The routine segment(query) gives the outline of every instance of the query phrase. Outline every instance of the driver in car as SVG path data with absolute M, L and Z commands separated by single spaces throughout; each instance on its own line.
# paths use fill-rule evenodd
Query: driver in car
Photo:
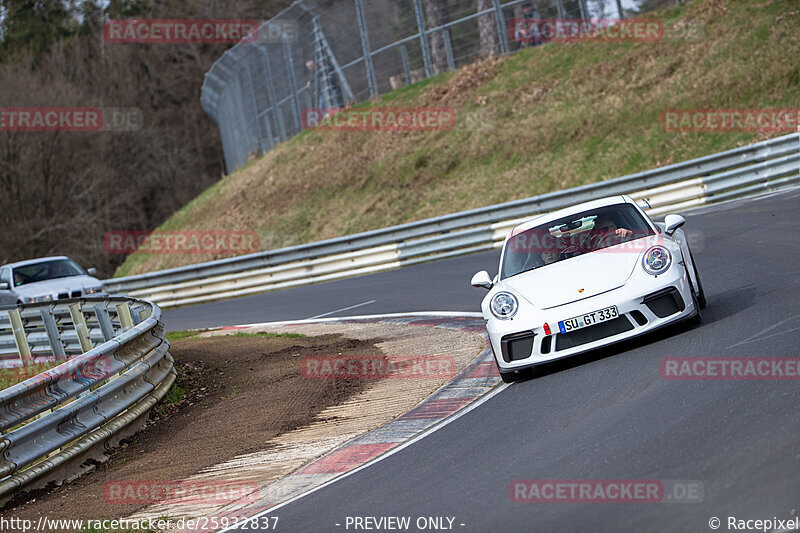
M 633 236 L 633 231 L 625 228 L 619 228 L 611 217 L 601 215 L 595 220 L 595 224 L 592 231 L 594 243 L 596 248 L 611 246 L 623 242 L 627 238 Z

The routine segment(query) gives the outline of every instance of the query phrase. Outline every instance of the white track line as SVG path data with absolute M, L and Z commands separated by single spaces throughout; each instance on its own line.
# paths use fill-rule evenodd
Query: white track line
M 340 312 L 356 308 L 376 302 L 374 299 L 369 301 L 363 302 L 358 304 L 343 308 L 332 311 L 318 315 L 310 317 L 307 320 L 317 319 Z
M 421 311 L 419 312 L 412 312 L 351 316 L 314 319 L 303 319 L 267 322 L 233 325 L 197 329 L 197 331 L 210 331 L 219 330 L 225 328 L 243 328 L 256 327 L 279 326 L 291 324 L 297 324 L 327 322 L 331 322 L 349 320 L 361 320 L 391 318 L 424 317 L 483 318 L 482 313 L 472 312 L 430 311 Z

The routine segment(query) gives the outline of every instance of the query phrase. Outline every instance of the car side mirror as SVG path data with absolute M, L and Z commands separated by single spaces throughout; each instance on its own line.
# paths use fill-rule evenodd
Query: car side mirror
M 5 282 L 0 282 L 0 290 L 10 290 L 10 288 L 9 283 Z
M 487 271 L 478 271 L 472 278 L 471 283 L 472 287 L 483 288 L 488 290 L 492 288 L 493 283 Z
M 665 217 L 665 232 L 668 236 L 672 236 L 674 232 L 685 224 L 685 219 L 680 215 L 674 214 L 670 214 Z
M 97 274 L 97 269 L 93 267 L 88 269 L 87 270 L 88 275 L 92 276 L 96 276 Z

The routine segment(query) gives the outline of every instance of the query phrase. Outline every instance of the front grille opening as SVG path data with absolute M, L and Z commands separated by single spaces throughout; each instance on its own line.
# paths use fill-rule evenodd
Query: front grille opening
M 645 317 L 643 313 L 638 310 L 634 310 L 630 312 L 630 314 L 634 319 L 639 326 L 643 326 L 647 324 L 648 322 L 647 318 Z
M 81 296 L 81 292 L 79 291 L 73 291 L 72 293 L 72 297 L 75 298 L 77 298 Z
M 685 306 L 683 300 L 678 291 L 675 287 L 671 287 L 644 297 L 643 302 L 658 318 L 663 318 L 684 310 Z
M 544 354 L 550 353 L 551 349 L 552 340 L 552 336 L 547 335 L 543 338 L 541 346 L 541 353 Z
M 69 298 L 69 293 L 65 293 L 67 292 L 63 293 L 59 293 L 58 295 L 58 299 L 64 299 Z
M 556 335 L 556 351 L 559 351 L 568 349 L 632 330 L 634 327 L 630 321 L 623 316 L 611 320 L 605 321 L 591 326 L 567 333 Z
M 532 353 L 535 334 L 530 331 L 506 336 L 501 339 L 501 350 L 504 361 L 509 362 L 529 358 Z

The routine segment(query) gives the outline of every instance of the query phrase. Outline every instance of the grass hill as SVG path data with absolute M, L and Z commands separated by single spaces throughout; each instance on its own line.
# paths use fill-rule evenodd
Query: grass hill
M 652 15 L 665 23 L 664 39 L 657 42 L 618 43 L 600 42 L 554 43 L 527 49 L 513 55 L 484 61 L 392 92 L 366 105 L 377 107 L 451 107 L 460 119 L 471 116 L 470 127 L 442 131 L 386 132 L 305 131 L 212 186 L 173 216 L 160 230 L 231 229 L 256 231 L 262 250 L 323 239 L 539 194 L 645 170 L 772 137 L 777 133 L 679 133 L 663 131 L 659 119 L 662 110 L 678 108 L 800 108 L 800 5 L 794 0 L 696 0 Z M 126 275 L 213 259 L 210 255 L 149 255 L 137 253 L 129 256 L 116 275 Z

